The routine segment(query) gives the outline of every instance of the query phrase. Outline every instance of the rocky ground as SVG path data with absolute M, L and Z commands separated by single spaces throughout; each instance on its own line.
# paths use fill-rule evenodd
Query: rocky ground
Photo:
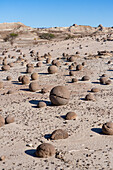
M 2 71 L 0 68 L 0 81 L 3 81 L 4 87 L 0 91 L 0 114 L 5 118 L 8 114 L 13 114 L 15 118 L 15 122 L 0 127 L 0 156 L 5 156 L 4 160 L 0 161 L 0 169 L 11 170 L 30 170 L 36 169 L 40 170 L 45 169 L 54 170 L 79 170 L 88 169 L 92 170 L 97 169 L 113 170 L 113 137 L 110 135 L 106 135 L 102 134 L 102 124 L 109 121 L 113 121 L 113 114 L 112 116 L 113 108 L 112 104 L 113 102 L 113 56 L 112 55 L 99 56 L 95 57 L 98 53 L 96 52 L 106 50 L 110 52 L 113 50 L 113 41 L 105 41 L 101 40 L 103 37 L 98 36 L 99 41 L 93 37 L 87 37 L 76 39 L 58 41 L 51 41 L 40 43 L 35 45 L 31 44 L 24 46 L 11 47 L 11 45 L 1 41 L 0 46 L 1 68 L 2 66 L 2 58 L 7 57 L 7 63 L 14 62 L 14 66 L 8 71 Z M 52 106 L 49 98 L 50 90 L 56 85 L 64 85 L 70 90 L 70 97 L 68 105 L 58 106 Z M 30 63 L 34 64 L 34 68 L 33 72 L 37 72 L 39 76 L 38 81 L 40 89 L 36 92 L 29 92 L 29 85 L 23 85 L 18 81 L 18 77 L 26 74 L 30 77 L 32 75 L 26 73 L 26 64 L 21 65 L 23 61 L 25 64 L 25 58 L 29 64 Z M 52 64 L 47 64 L 45 59 L 43 58 L 41 67 L 36 67 L 36 63 L 40 61 L 34 60 L 35 56 L 30 57 L 30 50 L 34 50 L 35 55 L 39 51 L 39 56 L 43 56 L 44 54 L 49 52 L 52 56 L 51 61 L 56 58 L 60 63 L 57 74 L 48 74 L 47 68 Z M 57 153 L 52 157 L 48 158 L 37 158 L 34 153 L 38 145 L 44 142 L 54 144 Z M 64 129 L 68 132 L 69 136 L 67 139 L 52 140 L 48 140 L 47 136 L 57 129 Z M 69 55 L 75 55 L 78 50 L 80 56 L 75 58 L 76 63 L 73 67 L 74 76 L 70 76 L 68 67 L 74 62 L 69 62 L 61 56 L 63 52 Z M 84 99 L 87 94 L 91 93 L 91 88 L 98 87 L 100 92 L 93 94 L 95 98 L 95 101 L 85 101 Z M 100 84 L 99 79 L 102 74 L 107 74 L 112 84 L 106 85 Z M 71 110 L 77 114 L 77 120 L 65 120 L 63 116 Z M 42 101 L 46 102 L 47 106 L 43 108 L 37 108 L 37 102 Z M 86 62 L 82 70 L 76 72 L 76 65 L 81 63 Z M 86 75 L 90 77 L 90 81 L 81 81 L 81 78 Z M 43 87 L 48 87 L 48 92 L 43 94 L 40 92 Z M 72 84 L 72 80 L 75 76 L 78 80 L 78 82 Z M 7 82 L 6 78 L 7 76 L 11 76 L 12 80 Z M 7 53 L 4 55 L 1 54 L 6 47 Z M 22 59 L 18 62 L 15 62 L 20 55 Z M 10 90 L 14 91 L 11 95 L 6 93 Z M 17 52 L 18 48 L 22 51 Z M 24 53 L 26 57 L 22 57 Z M 107 63 L 111 60 L 110 64 Z M 8 57 L 9 53 L 11 57 Z

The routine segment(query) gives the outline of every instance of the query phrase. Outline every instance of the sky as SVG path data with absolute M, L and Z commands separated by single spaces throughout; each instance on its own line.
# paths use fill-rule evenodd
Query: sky
M 113 0 L 0 0 L 0 23 L 9 22 L 21 22 L 26 25 L 29 26 L 37 28 L 44 27 L 63 27 L 70 26 L 74 24 L 81 25 L 88 25 L 96 27 L 100 24 L 101 24 L 106 27 L 110 27 L 113 26 Z

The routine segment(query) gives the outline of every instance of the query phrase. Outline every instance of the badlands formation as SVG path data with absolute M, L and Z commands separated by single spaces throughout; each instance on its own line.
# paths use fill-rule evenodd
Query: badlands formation
M 82 26 L 74 24 L 69 27 L 39 28 L 32 28 L 20 23 L 4 23 L 0 25 L 0 169 L 11 170 L 43 170 L 47 169 L 54 170 L 79 170 L 88 169 L 93 170 L 98 169 L 113 170 L 113 165 L 113 110 L 113 30 L 112 26 L 107 28 L 100 25 L 98 27 Z

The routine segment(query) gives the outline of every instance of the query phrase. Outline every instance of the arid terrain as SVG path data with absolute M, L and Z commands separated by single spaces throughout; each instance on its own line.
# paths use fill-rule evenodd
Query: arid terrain
M 70 27 L 60 28 L 34 28 L 28 27 L 20 23 L 6 24 L 0 24 L 0 82 L 3 82 L 3 88 L 0 88 L 0 114 L 5 118 L 10 114 L 14 116 L 15 120 L 13 123 L 5 124 L 0 127 L 0 157 L 4 155 L 4 159 L 0 161 L 0 170 L 43 170 L 47 169 L 52 170 L 83 170 L 87 169 L 92 170 L 113 170 L 113 135 L 106 135 L 102 133 L 102 125 L 107 122 L 113 121 L 113 49 L 113 27 L 106 28 L 101 25 L 97 27 L 83 26 L 77 26 L 76 24 Z M 69 103 L 65 105 L 57 106 L 52 105 L 49 97 L 51 89 L 57 85 L 66 86 L 70 93 Z M 55 147 L 56 151 L 54 156 L 47 158 L 40 158 L 35 155 L 36 148 L 43 143 L 50 143 Z M 29 91 L 29 84 L 25 85 L 18 81 L 18 77 L 22 75 L 26 75 L 30 78 L 30 82 L 32 82 L 31 75 L 34 72 L 38 73 L 38 79 L 36 80 L 39 86 L 38 90 L 34 92 Z M 50 134 L 57 129 L 62 129 L 67 131 L 69 136 L 65 139 L 53 140 L 49 139 Z M 53 60 L 56 60 L 60 63 L 57 65 L 58 71 L 54 74 L 48 74 L 48 68 Z M 65 115 L 71 111 L 77 113 L 77 119 L 71 120 L 65 120 Z M 108 84 L 104 84 L 100 83 L 100 77 L 104 74 L 107 79 L 110 80 Z M 33 68 L 31 73 L 26 73 L 26 68 L 27 64 L 32 64 Z M 94 95 L 94 100 L 85 101 L 85 95 L 90 94 Z M 44 101 L 47 106 L 38 109 L 37 105 L 40 101 Z M 13 63 L 8 71 L 3 71 L 1 67 Z M 76 67 L 78 64 L 82 64 L 82 70 L 77 71 Z M 84 81 L 81 80 L 83 76 L 89 76 L 89 81 Z M 91 92 L 92 87 L 100 89 L 97 93 Z M 47 93 L 42 93 L 41 89 L 45 88 L 47 89 Z M 77 78 L 77 82 L 72 83 L 72 78 Z M 6 76 L 11 76 L 12 79 L 8 81 Z M 74 59 L 70 61 L 69 58 L 73 56 Z M 7 41 L 3 40 L 8 36 Z M 47 58 L 51 61 L 47 63 Z M 19 34 L 15 37 L 12 37 L 16 34 Z M 72 76 L 70 75 L 70 71 L 72 71 Z M 36 63 L 40 63 L 38 67 Z

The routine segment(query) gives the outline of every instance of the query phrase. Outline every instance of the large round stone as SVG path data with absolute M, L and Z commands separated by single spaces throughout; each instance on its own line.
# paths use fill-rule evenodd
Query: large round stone
M 108 123 L 103 124 L 102 128 L 102 132 L 107 135 L 113 135 L 113 122 L 106 122 Z
M 5 119 L 5 121 L 7 124 L 12 123 L 16 120 L 15 119 L 13 115 L 8 115 Z
M 10 70 L 10 66 L 8 65 L 4 65 L 3 67 L 2 65 L 2 70 L 5 71 L 6 71 Z
M 51 135 L 51 139 L 53 140 L 64 139 L 68 138 L 68 134 L 66 130 L 58 129 L 54 131 L 53 131 Z
M 55 155 L 55 148 L 52 144 L 46 143 L 44 143 L 40 145 L 37 147 L 37 149 L 35 153 L 37 157 L 43 158 L 47 158 L 51 156 Z
M 51 66 L 49 66 L 48 69 L 48 73 L 53 74 L 54 74 L 58 71 L 57 66 L 53 65 Z
M 29 84 L 30 82 L 30 80 L 28 76 L 24 75 L 22 78 L 22 84 Z
M 68 112 L 66 115 L 65 119 L 68 120 L 76 119 L 77 117 L 76 113 L 74 112 Z
M 37 82 L 33 81 L 35 82 L 31 82 L 29 85 L 29 90 L 33 92 L 37 91 L 38 89 L 39 91 L 39 86 Z
M 50 95 L 49 97 L 53 105 L 58 105 L 56 106 L 61 105 L 66 105 L 69 101 L 70 96 L 70 92 L 68 91 L 67 87 L 63 86 L 57 86 L 55 87 L 51 90 Z

